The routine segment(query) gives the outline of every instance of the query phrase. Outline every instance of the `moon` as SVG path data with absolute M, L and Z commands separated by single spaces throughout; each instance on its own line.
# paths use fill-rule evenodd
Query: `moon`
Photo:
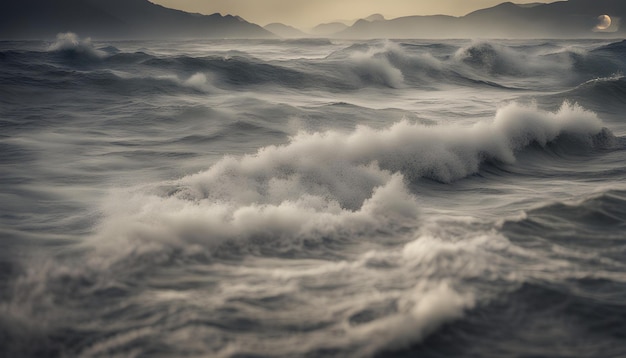
M 612 22 L 612 20 L 610 16 L 606 15 L 602 15 L 597 18 L 598 22 L 598 24 L 596 26 L 596 30 L 606 30 L 611 26 Z

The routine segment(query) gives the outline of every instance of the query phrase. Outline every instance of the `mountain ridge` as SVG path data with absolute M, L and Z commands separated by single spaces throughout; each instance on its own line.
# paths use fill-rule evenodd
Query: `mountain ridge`
M 287 25 L 282 23 L 271 23 L 264 26 L 263 28 L 273 33 L 274 34 L 283 38 L 302 38 L 309 37 L 312 36 L 292 26 Z
M 516 4 L 509 2 L 504 2 L 495 6 L 471 12 L 464 16 L 458 17 L 443 15 L 419 16 L 409 16 L 375 22 L 359 21 L 349 28 L 331 35 L 336 38 L 360 39 L 369 38 L 450 38 L 477 37 L 523 38 L 544 37 L 572 38 L 581 37 L 597 37 L 626 34 L 625 29 L 620 26 L 621 19 L 626 17 L 626 1 L 612 0 L 569 0 L 550 3 Z M 615 20 L 609 29 L 598 30 L 597 26 L 601 15 L 608 15 Z
M 131 38 L 136 39 L 179 38 L 267 38 L 275 37 L 272 33 L 255 24 L 248 22 L 237 16 L 216 14 L 206 15 L 185 12 L 180 10 L 170 9 L 146 0 L 20 0 L 0 3 L 0 39 L 42 39 L 51 38 L 61 32 L 75 32 L 83 36 L 117 39 Z
M 458 38 L 477 37 L 500 38 L 534 38 L 541 37 L 564 38 L 622 36 L 626 34 L 626 27 L 621 27 L 621 20 L 626 18 L 626 0 L 567 0 L 548 3 L 517 4 L 510 2 L 504 2 L 495 6 L 474 11 L 460 17 L 444 15 L 421 16 L 417 15 L 386 19 L 378 13 L 355 21 L 349 26 L 340 22 L 323 23 L 306 32 L 280 23 L 269 24 L 264 28 L 235 15 L 222 15 L 218 13 L 206 15 L 167 8 L 147 0 L 17 0 L 0 2 L 0 39 L 43 39 L 54 38 L 58 32 L 75 32 L 84 37 L 94 37 L 104 39 L 218 38 L 276 38 L 323 37 L 348 39 L 395 38 Z M 599 25 L 602 15 L 610 16 L 609 28 Z

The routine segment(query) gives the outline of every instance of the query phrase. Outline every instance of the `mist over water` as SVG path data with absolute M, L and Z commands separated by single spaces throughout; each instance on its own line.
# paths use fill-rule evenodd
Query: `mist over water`
M 615 357 L 626 355 L 626 200 L 625 43 L 606 41 L 424 41 L 234 40 L 159 42 L 140 41 L 100 42 L 60 33 L 56 42 L 0 42 L 0 202 L 0 357 L 190 356 L 227 357 L 515 357 L 526 356 Z

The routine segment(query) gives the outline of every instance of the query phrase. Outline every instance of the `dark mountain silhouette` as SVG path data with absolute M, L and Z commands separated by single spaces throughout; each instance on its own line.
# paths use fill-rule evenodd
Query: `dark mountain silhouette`
M 454 38 L 480 37 L 501 38 L 574 38 L 624 35 L 626 26 L 620 26 L 621 19 L 626 20 L 626 0 L 570 0 L 546 4 L 539 3 L 519 5 L 508 2 L 489 8 L 476 11 L 462 17 L 442 16 L 411 16 L 382 21 L 373 21 L 359 20 L 352 26 L 333 35 L 333 37 L 346 38 Z M 598 16 L 608 14 L 613 20 L 611 27 L 603 31 L 596 28 L 599 22 Z
M 243 38 L 275 37 L 271 33 L 236 16 L 215 14 L 211 15 L 193 14 L 166 8 L 152 3 L 147 0 L 14 0 L 0 2 L 0 39 L 38 39 L 54 37 L 59 32 L 75 32 L 83 36 L 92 36 L 102 38 Z
M 267 25 L 271 32 L 236 16 L 215 14 L 211 15 L 193 14 L 160 6 L 144 0 L 0 0 L 0 39 L 45 39 L 55 37 L 58 32 L 75 32 L 84 37 L 153 39 L 162 38 L 271 38 L 277 35 L 290 38 L 312 36 L 293 28 L 280 24 Z M 314 36 L 361 39 L 366 38 L 457 38 L 478 37 L 501 38 L 579 38 L 583 37 L 626 36 L 626 25 L 621 27 L 622 19 L 626 22 L 626 0 L 568 0 L 548 4 L 538 3 L 518 5 L 510 2 L 473 12 L 462 17 L 438 15 L 434 16 L 410 16 L 387 20 L 378 14 L 356 21 L 351 27 L 339 22 L 318 25 L 310 32 Z M 599 16 L 607 14 L 611 17 L 612 23 L 608 29 L 598 28 Z
M 330 23 L 326 23 L 318 25 L 311 30 L 311 34 L 318 36 L 328 36 L 342 31 L 347 29 L 349 25 L 339 22 L 332 22 Z
M 285 38 L 299 38 L 310 37 L 312 36 L 294 27 L 290 26 L 280 23 L 271 23 L 263 27 L 267 30 L 280 37 Z
M 390 20 L 374 21 L 370 21 L 363 19 L 358 20 L 354 25 L 338 33 L 331 37 L 350 38 L 437 38 L 442 32 L 444 28 L 448 33 L 461 35 L 463 32 L 458 23 L 458 19 L 451 16 L 438 15 L 436 16 L 415 16 L 403 17 Z
M 265 29 L 283 38 L 296 38 L 319 37 L 327 37 L 348 28 L 349 26 L 342 22 L 337 21 L 337 22 L 326 23 L 318 25 L 312 29 L 307 33 L 298 29 L 297 28 L 280 23 L 274 23 L 264 26 Z M 354 23 L 361 20 L 370 22 L 377 21 L 384 21 L 385 19 L 383 15 L 379 14 L 373 14 L 363 19 L 357 20 L 353 20 L 350 22 Z

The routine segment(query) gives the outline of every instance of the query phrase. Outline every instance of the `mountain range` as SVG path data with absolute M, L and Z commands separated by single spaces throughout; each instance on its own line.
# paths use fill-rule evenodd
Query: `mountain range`
M 578 38 L 622 35 L 626 33 L 620 26 L 621 19 L 626 17 L 626 0 L 569 0 L 546 4 L 540 3 L 520 5 L 508 2 L 489 8 L 476 11 L 461 17 L 439 15 L 433 16 L 410 16 L 387 20 L 359 20 L 352 26 L 333 35 L 333 37 L 354 39 L 371 38 L 459 38 L 476 37 L 499 38 Z M 597 26 L 602 24 L 602 15 L 608 15 L 612 21 L 608 28 L 602 29 Z
M 302 38 L 311 37 L 311 35 L 304 32 L 294 27 L 280 23 L 272 23 L 265 26 L 264 25 L 264 29 L 282 38 Z
M 500 38 L 576 38 L 626 35 L 626 27 L 620 26 L 621 19 L 626 19 L 626 0 L 577 0 L 559 1 L 547 4 L 539 3 L 521 5 L 508 2 L 459 17 L 441 15 L 427 16 L 409 16 L 386 20 L 380 13 L 356 21 L 350 26 L 339 22 L 318 25 L 308 33 L 290 26 L 278 23 L 270 24 L 263 28 L 237 16 L 216 14 L 210 15 L 193 14 L 160 6 L 144 0 L 8 0 L 0 2 L 0 39 L 43 39 L 50 38 L 61 32 L 74 32 L 81 35 L 105 39 L 123 38 L 146 39 L 179 38 L 279 38 L 322 37 L 352 39 L 383 38 L 458 38 L 477 37 Z
M 138 39 L 183 38 L 271 38 L 277 36 L 255 24 L 250 23 L 237 16 L 215 14 L 211 15 L 194 14 L 167 8 L 152 3 L 147 0 L 2 0 L 0 4 L 0 39 L 43 39 L 50 38 L 61 32 L 74 32 L 84 36 L 117 39 L 129 38 Z

